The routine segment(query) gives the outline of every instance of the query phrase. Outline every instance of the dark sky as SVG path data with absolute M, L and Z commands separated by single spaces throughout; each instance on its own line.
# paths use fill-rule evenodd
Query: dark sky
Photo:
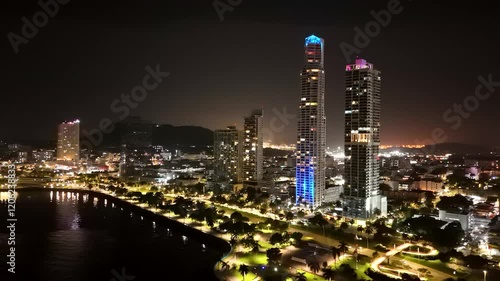
M 54 139 L 57 122 L 80 117 L 84 129 L 96 128 L 100 119 L 107 117 L 117 121 L 119 115 L 110 109 L 111 102 L 138 85 L 147 73 L 145 67 L 160 64 L 160 70 L 171 74 L 130 113 L 153 121 L 180 125 L 197 125 L 213 129 L 235 124 L 242 129 L 243 117 L 255 108 L 265 107 L 265 127 L 274 116 L 273 108 L 295 114 L 299 101 L 299 75 L 303 62 L 303 43 L 306 36 L 314 34 L 325 39 L 326 102 L 328 146 L 342 145 L 343 123 L 344 69 L 346 60 L 339 46 L 343 42 L 354 45 L 355 27 L 363 29 L 373 18 L 369 11 L 386 9 L 389 1 L 321 0 L 312 1 L 278 0 L 243 0 L 220 21 L 212 1 L 71 0 L 67 5 L 60 5 L 58 13 L 26 44 L 20 44 L 18 55 L 14 51 L 7 36 L 10 31 L 21 36 L 22 16 L 32 19 L 34 13 L 41 9 L 36 1 L 1 1 L 2 29 L 2 109 L 0 113 L 0 139 Z M 500 146 L 499 116 L 500 88 L 487 99 L 479 102 L 479 108 L 471 113 L 456 130 L 443 120 L 443 113 L 455 104 L 460 104 L 475 92 L 479 76 L 487 77 L 491 74 L 494 81 L 500 81 L 499 30 L 498 14 L 493 1 L 417 1 L 401 0 L 402 12 L 392 16 L 391 22 L 361 50 L 360 56 L 371 62 L 382 71 L 382 144 L 414 144 L 430 137 L 433 129 L 442 127 L 449 141 Z M 272 134 L 275 142 L 293 143 L 295 139 L 296 121 L 292 120 L 283 131 Z

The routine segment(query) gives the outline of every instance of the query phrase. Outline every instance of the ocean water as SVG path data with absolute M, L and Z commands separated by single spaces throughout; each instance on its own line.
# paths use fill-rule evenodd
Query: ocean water
M 212 249 L 174 229 L 139 214 L 134 214 L 130 207 L 120 203 L 82 193 L 55 191 L 20 191 L 16 201 L 16 217 L 15 274 L 8 272 L 7 255 L 10 247 L 7 243 L 9 232 L 6 227 L 0 228 L 0 280 L 41 281 L 93 281 L 192 280 L 213 281 L 217 280 L 213 272 L 214 265 L 222 255 L 222 250 Z M 0 202 L 0 225 L 7 225 L 6 192 L 0 198 L 5 199 Z

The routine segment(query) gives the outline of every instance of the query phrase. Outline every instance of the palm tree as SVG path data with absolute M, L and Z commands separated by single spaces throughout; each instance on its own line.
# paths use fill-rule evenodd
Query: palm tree
M 344 222 L 342 222 L 340 226 L 340 229 L 343 231 L 347 230 L 349 226 L 348 223 Z
M 305 272 L 297 272 L 295 276 L 295 280 L 298 281 L 307 281 L 307 279 L 305 275 Z
M 242 274 L 243 278 L 243 280 L 245 280 L 245 276 L 247 275 L 249 271 L 249 267 L 247 265 L 243 264 L 241 264 L 238 271 Z
M 357 231 L 358 233 L 362 233 L 364 230 L 365 229 L 361 226 L 358 226 Z
M 222 271 L 229 270 L 230 267 L 228 263 L 224 261 L 221 260 L 220 262 L 221 266 L 221 269 Z
M 338 250 L 342 253 L 346 253 L 348 250 L 348 244 L 343 241 L 341 241 L 340 243 L 339 241 Z
M 335 266 L 337 266 L 336 262 L 338 258 L 339 256 L 340 258 L 340 253 L 339 249 L 335 247 L 331 247 L 331 253 L 334 260 Z
M 335 277 L 336 273 L 335 271 L 330 268 L 325 268 L 321 271 L 323 271 L 322 277 L 326 279 L 331 280 Z
M 311 261 L 308 265 L 308 266 L 313 273 L 317 273 L 320 269 L 320 267 L 319 263 L 315 260 L 313 261 Z
M 368 225 L 367 225 L 364 230 L 365 234 L 366 234 L 367 244 L 367 248 L 369 248 L 369 234 L 370 236 L 373 232 L 373 227 Z

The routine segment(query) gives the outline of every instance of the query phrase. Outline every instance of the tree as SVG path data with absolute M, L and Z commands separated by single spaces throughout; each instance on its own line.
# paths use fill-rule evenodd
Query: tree
M 308 263 L 308 266 L 313 273 L 315 274 L 320 270 L 320 266 L 318 262 L 315 260 Z
M 306 213 L 302 210 L 299 210 L 297 213 L 297 217 L 300 218 L 304 218 L 305 214 Z
M 295 276 L 295 280 L 298 281 L 307 281 L 307 279 L 305 275 L 305 272 L 297 272 Z
M 245 276 L 247 275 L 249 271 L 249 267 L 247 265 L 243 264 L 242 263 L 239 267 L 239 270 L 238 271 L 242 274 L 243 278 L 243 280 L 245 280 Z
M 340 228 L 342 231 L 346 231 L 344 230 L 348 229 L 349 225 L 345 222 L 342 222 L 340 226 Z
M 341 253 L 339 249 L 335 247 L 331 247 L 331 253 L 334 260 L 335 266 L 337 266 L 337 264 L 336 263 L 338 258 L 340 257 Z
M 233 212 L 230 217 L 234 222 L 241 221 L 243 221 L 243 217 L 244 218 L 242 214 L 238 212 Z
M 283 237 L 281 233 L 276 233 L 272 234 L 269 240 L 270 244 L 274 245 L 278 244 L 282 244 L 284 241 Z
M 329 280 L 333 280 L 334 276 L 335 278 L 336 272 L 330 268 L 325 268 L 321 270 L 323 271 L 322 277 Z
M 378 251 L 374 251 L 372 255 L 373 259 L 375 259 L 379 257 L 379 255 Z
M 291 212 L 287 212 L 285 215 L 286 220 L 290 222 L 290 221 L 294 219 L 294 214 Z
M 421 279 L 419 277 L 415 276 L 405 273 L 404 273 L 401 275 L 401 279 L 404 281 L 420 281 Z
M 259 243 L 251 236 L 248 236 L 240 240 L 240 242 L 244 248 L 251 249 L 254 250 L 257 246 L 257 248 L 259 247 Z
M 294 240 L 296 245 L 300 243 L 303 237 L 303 234 L 300 232 L 293 232 L 290 237 Z
M 358 226 L 357 231 L 358 233 L 362 233 L 364 230 L 365 229 L 361 226 Z
M 268 263 L 272 264 L 279 263 L 279 262 L 281 259 L 282 254 L 279 248 L 271 248 L 266 251 L 266 255 L 268 260 Z
M 348 250 L 348 244 L 343 241 L 340 241 L 338 246 L 338 250 L 341 251 L 339 252 L 345 254 Z
M 328 225 L 328 221 L 325 219 L 321 213 L 317 213 L 314 217 L 310 218 L 309 221 L 312 224 L 317 225 L 321 227 L 322 227 L 323 231 L 323 235 L 325 236 L 325 226 Z

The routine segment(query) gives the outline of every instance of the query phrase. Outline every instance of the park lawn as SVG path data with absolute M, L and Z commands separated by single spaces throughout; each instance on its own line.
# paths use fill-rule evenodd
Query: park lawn
M 347 259 L 345 259 L 342 263 L 342 264 L 347 264 L 351 266 L 355 271 L 359 280 L 373 280 L 369 276 L 365 274 L 365 271 L 370 267 L 370 263 L 362 263 L 358 262 L 357 265 L 358 268 L 356 270 L 356 262 L 351 258 Z M 336 265 L 340 267 L 340 263 Z M 335 265 L 331 268 L 335 269 Z
M 402 255 L 401 257 L 406 260 L 420 264 L 428 267 L 448 274 L 453 275 L 454 269 L 450 268 L 446 264 L 439 260 L 427 260 L 410 257 L 406 255 Z M 457 271 L 456 273 L 457 277 L 465 278 L 468 274 L 461 272 Z
M 323 281 L 328 281 L 322 277 L 313 274 L 308 272 L 305 272 L 305 276 L 308 281 L 310 280 Z M 297 271 L 299 272 L 303 272 L 305 271 L 299 270 Z M 317 273 L 320 274 L 321 274 L 321 270 L 320 272 Z
M 238 253 L 237 256 L 237 262 L 249 265 L 258 265 L 267 264 L 267 256 L 265 253 L 257 252 L 259 253 L 255 253 L 249 252 L 251 253 Z
M 225 215 L 230 216 L 232 213 L 237 212 L 241 213 L 244 216 L 249 218 L 250 220 L 250 222 L 255 223 L 261 222 L 265 220 L 265 218 L 263 218 L 254 214 L 246 212 L 247 211 L 233 209 L 228 207 L 223 206 L 217 203 L 215 203 L 215 207 L 216 206 L 218 210 L 223 210 L 226 212 Z
M 260 240 L 259 243 L 260 247 L 264 250 L 267 250 L 272 248 L 275 247 L 268 242 L 263 240 Z
M 250 271 L 248 274 L 247 273 L 244 280 L 252 280 L 256 278 L 258 276 Z M 232 275 L 238 280 L 243 280 L 243 276 L 242 275 L 238 270 L 234 270 L 233 274 Z

